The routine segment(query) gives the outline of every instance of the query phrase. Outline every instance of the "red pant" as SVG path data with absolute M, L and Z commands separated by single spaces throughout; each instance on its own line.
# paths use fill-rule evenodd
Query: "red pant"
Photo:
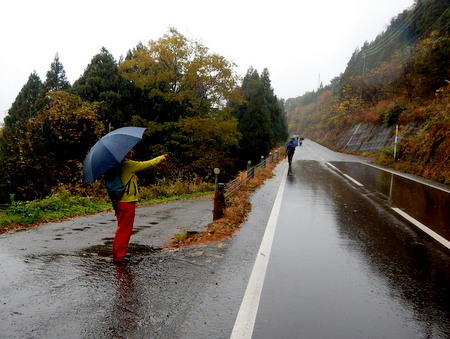
M 117 227 L 113 243 L 113 261 L 119 261 L 123 259 L 127 252 L 128 247 L 133 227 L 135 216 L 135 212 L 136 202 L 119 202 L 118 206 L 117 219 Z

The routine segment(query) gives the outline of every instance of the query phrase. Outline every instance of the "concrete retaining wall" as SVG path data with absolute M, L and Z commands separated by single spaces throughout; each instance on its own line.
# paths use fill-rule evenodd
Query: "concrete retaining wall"
M 344 149 L 350 151 L 365 152 L 377 150 L 384 147 L 393 146 L 395 142 L 395 126 L 387 127 L 381 125 L 370 123 L 361 123 L 353 126 L 343 133 L 336 146 L 340 149 Z M 400 128 L 397 142 L 399 142 L 405 133 L 411 134 L 417 132 L 418 125 L 414 124 L 410 124 Z

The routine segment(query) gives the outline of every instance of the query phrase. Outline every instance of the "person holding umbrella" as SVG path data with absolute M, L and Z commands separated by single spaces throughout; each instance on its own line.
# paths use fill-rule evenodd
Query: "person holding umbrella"
M 127 253 L 129 243 L 134 223 L 136 203 L 138 200 L 138 189 L 136 173 L 147 169 L 167 159 L 167 154 L 162 155 L 153 159 L 146 161 L 136 161 L 132 160 L 133 156 L 135 152 L 133 148 L 142 138 L 145 128 L 141 127 L 123 127 L 108 133 L 95 143 L 87 155 L 83 163 L 83 183 L 92 182 L 107 172 L 119 166 L 119 172 L 120 180 L 125 188 L 117 204 L 113 203 L 117 219 L 117 227 L 113 243 L 113 262 L 119 264 L 130 263 L 130 257 Z
M 167 153 L 153 159 L 146 161 L 136 161 L 132 160 L 135 153 L 134 149 L 131 149 L 125 157 L 120 166 L 120 178 L 123 183 L 128 183 L 123 196 L 118 203 L 116 216 L 117 218 L 117 226 L 113 243 L 113 262 L 116 264 L 125 264 L 130 262 L 130 256 L 127 251 L 133 228 L 135 216 L 136 204 L 138 200 L 138 187 L 136 173 L 147 169 L 158 164 L 167 158 Z

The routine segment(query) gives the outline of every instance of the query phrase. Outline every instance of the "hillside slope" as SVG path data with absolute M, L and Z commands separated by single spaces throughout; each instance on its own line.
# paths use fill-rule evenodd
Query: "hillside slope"
M 354 152 L 374 152 L 378 163 L 433 180 L 450 184 L 449 158 L 450 150 L 450 40 L 449 30 L 450 14 L 450 0 L 425 0 L 417 2 L 413 8 L 406 10 L 393 19 L 390 26 L 371 43 L 367 43 L 360 49 L 356 50 L 348 63 L 346 70 L 338 77 L 332 80 L 330 84 L 296 98 L 288 99 L 285 104 L 290 132 L 311 138 L 335 149 Z

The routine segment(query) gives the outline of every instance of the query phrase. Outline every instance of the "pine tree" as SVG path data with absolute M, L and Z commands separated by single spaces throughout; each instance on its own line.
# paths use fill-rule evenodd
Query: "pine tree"
M 114 58 L 105 47 L 102 47 L 100 53 L 94 56 L 81 77 L 75 81 L 72 87 L 71 92 L 78 95 L 89 102 L 101 102 L 102 110 L 103 111 L 102 118 L 105 124 L 112 123 L 115 127 L 119 127 L 128 121 L 131 116 L 126 116 L 126 105 L 133 105 L 135 101 L 129 99 L 130 85 L 121 77 L 118 71 L 118 66 Z
M 270 117 L 270 112 L 265 100 L 264 85 L 257 71 L 251 67 L 247 72 L 243 80 L 241 89 L 244 103 L 234 107 L 234 111 L 233 115 L 238 119 L 238 130 L 243 136 L 240 143 L 240 157 L 242 161 L 250 160 L 254 163 L 258 162 L 260 157 L 268 154 L 272 143 L 272 135 Z
M 34 117 L 43 106 L 44 88 L 42 82 L 35 71 L 29 75 L 29 77 L 27 82 L 20 91 L 8 112 L 8 114 L 5 118 L 5 136 L 11 133 L 14 133 L 22 128 L 28 119 Z
M 278 142 L 285 141 L 288 136 L 287 129 L 287 125 L 286 118 L 284 114 L 284 110 L 282 102 L 278 100 L 271 85 L 271 82 L 268 69 L 266 67 L 261 74 L 261 79 L 263 86 L 265 99 L 270 113 L 271 131 L 272 132 L 271 139 L 271 147 L 275 146 Z
M 67 79 L 65 71 L 63 66 L 59 59 L 58 52 L 53 61 L 49 70 L 46 75 L 46 80 L 44 84 L 46 91 L 62 90 L 66 90 L 70 88 L 70 84 Z
M 103 47 L 100 53 L 94 56 L 81 77 L 75 81 L 72 87 L 72 92 L 80 96 L 84 99 L 92 102 L 95 101 L 101 101 L 103 97 L 108 96 L 117 97 L 119 79 L 120 77 L 117 70 L 117 65 L 112 55 Z

